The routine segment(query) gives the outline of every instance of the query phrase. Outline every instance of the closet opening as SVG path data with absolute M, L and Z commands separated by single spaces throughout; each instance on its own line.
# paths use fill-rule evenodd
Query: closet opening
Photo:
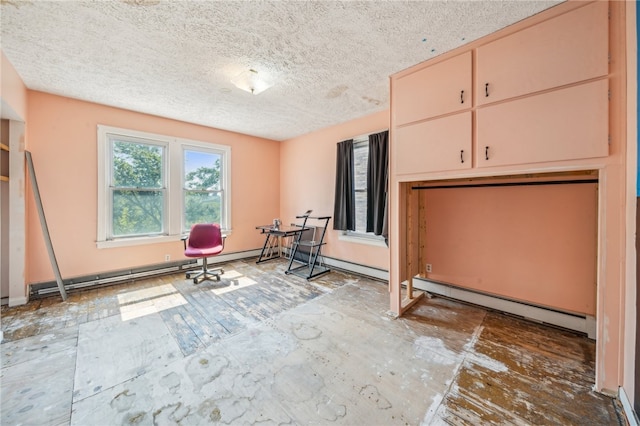
M 572 172 L 517 175 L 404 183 L 406 232 L 406 279 L 411 279 L 413 288 L 473 303 L 583 333 L 595 340 L 596 330 L 597 270 L 598 256 L 598 171 Z

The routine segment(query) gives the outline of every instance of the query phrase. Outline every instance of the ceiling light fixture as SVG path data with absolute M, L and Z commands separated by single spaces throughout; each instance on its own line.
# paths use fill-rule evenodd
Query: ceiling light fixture
M 231 80 L 234 85 L 240 89 L 256 95 L 271 87 L 273 85 L 265 79 L 258 75 L 257 71 L 253 69 L 250 69 L 239 74 Z

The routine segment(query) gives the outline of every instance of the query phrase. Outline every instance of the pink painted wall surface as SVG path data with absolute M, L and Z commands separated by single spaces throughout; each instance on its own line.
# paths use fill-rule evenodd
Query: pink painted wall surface
M 597 185 L 593 183 L 579 184 L 488 187 L 475 187 L 425 190 L 420 193 L 424 198 L 426 231 L 424 236 L 425 262 L 432 264 L 432 273 L 425 273 L 428 278 L 514 299 L 571 312 L 596 316 L 597 213 Z
M 225 251 L 232 252 L 256 249 L 262 246 L 263 239 L 255 229 L 256 225 L 269 222 L 279 214 L 280 183 L 279 168 L 280 147 L 278 142 L 143 114 L 33 91 L 28 91 L 28 115 L 29 149 L 32 154 L 46 217 L 61 273 L 64 278 L 161 263 L 169 253 L 172 260 L 184 258 L 182 245 L 177 236 L 175 242 L 115 248 L 98 249 L 96 245 L 97 209 L 97 125 L 99 124 L 232 146 L 232 233 L 227 239 Z M 53 280 L 54 276 L 48 258 L 33 199 L 30 192 L 27 199 L 27 283 L 35 283 Z
M 0 99 L 2 99 L 2 117 L 11 119 L 25 121 L 27 113 L 27 90 L 22 80 L 3 52 L 1 52 L 0 61 Z M 7 107 L 11 110 L 7 112 Z
M 389 110 L 384 111 L 282 142 L 281 149 L 281 168 L 280 175 L 281 187 L 280 210 L 281 219 L 287 224 L 294 221 L 296 216 L 310 209 L 314 210 L 312 215 L 325 216 L 333 216 L 336 160 L 336 143 L 361 135 L 375 133 L 389 128 Z M 338 240 L 341 232 L 333 230 L 333 221 L 329 221 L 326 239 L 327 244 L 322 253 L 330 257 L 387 270 L 389 266 L 389 252 L 387 247 L 378 247 Z

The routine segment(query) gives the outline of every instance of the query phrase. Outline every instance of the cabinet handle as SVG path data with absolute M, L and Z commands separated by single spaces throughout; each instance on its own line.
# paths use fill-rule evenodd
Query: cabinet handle
M 485 160 L 489 160 L 489 146 L 485 146 Z
M 461 90 L 460 96 L 461 104 L 465 103 L 464 102 L 464 90 Z
M 461 150 L 460 153 L 460 157 L 461 163 L 464 163 L 464 159 L 463 156 L 464 150 Z
M 488 97 L 489 95 L 488 89 L 489 85 L 489 83 L 486 83 L 485 86 L 485 97 Z

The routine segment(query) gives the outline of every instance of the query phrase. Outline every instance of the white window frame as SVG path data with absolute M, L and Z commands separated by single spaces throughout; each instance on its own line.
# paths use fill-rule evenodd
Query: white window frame
M 366 232 L 346 230 L 341 232 L 339 236 L 340 241 L 350 242 L 381 247 L 387 247 L 384 237 L 376 235 L 372 232 Z M 353 145 L 353 149 L 355 150 L 357 145 L 364 145 L 369 143 L 368 135 L 362 135 L 354 138 Z
M 180 139 L 180 159 L 174 163 L 180 162 L 180 226 L 181 232 L 189 232 L 184 227 L 185 210 L 184 201 L 185 181 L 186 174 L 184 168 L 184 155 L 185 151 L 194 151 L 217 154 L 221 156 L 220 190 L 222 207 L 221 214 L 221 227 L 225 236 L 230 229 L 230 213 L 230 200 L 229 196 L 231 187 L 230 163 L 231 147 L 190 140 Z
M 222 193 L 221 227 L 224 235 L 229 235 L 231 231 L 231 146 L 171 137 L 157 134 L 103 125 L 97 125 L 97 143 L 98 147 L 97 164 L 98 177 L 97 222 L 97 233 L 96 244 L 99 249 L 117 247 L 140 245 L 178 241 L 182 235 L 184 209 L 183 205 L 184 165 L 183 155 L 184 149 L 193 149 L 222 155 L 220 176 Z M 109 139 L 109 135 L 116 135 L 125 139 L 137 139 L 153 145 L 166 146 L 166 153 L 164 166 L 166 189 L 164 223 L 164 235 L 157 235 L 111 238 L 111 203 L 109 186 L 112 169 L 112 155 Z

